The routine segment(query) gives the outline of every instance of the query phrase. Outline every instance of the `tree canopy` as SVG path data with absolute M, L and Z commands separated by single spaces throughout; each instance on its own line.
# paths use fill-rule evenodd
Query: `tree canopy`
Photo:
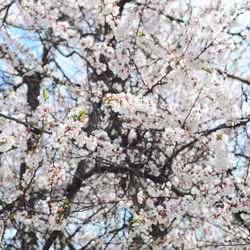
M 249 199 L 250 164 L 249 39 L 249 7 L 247 1 L 231 0 L 201 1 L 187 0 L 0 0 L 0 202 L 0 245 L 2 249 L 213 249 L 247 249 L 249 245 L 250 222 Z

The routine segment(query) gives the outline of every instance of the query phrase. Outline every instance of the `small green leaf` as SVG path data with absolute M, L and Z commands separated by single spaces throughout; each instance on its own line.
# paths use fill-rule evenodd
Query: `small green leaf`
M 80 113 L 80 120 L 84 120 L 86 117 L 85 113 L 86 115 L 86 111 L 84 107 L 82 110 L 83 111 L 78 112 Z
M 72 119 L 76 120 L 78 117 L 78 115 L 74 114 L 70 117 L 72 117 Z
M 65 204 L 68 204 L 70 202 L 68 201 L 70 200 L 67 199 L 63 200 L 64 205 Z
M 0 140 L 0 146 L 6 143 L 6 141 Z
M 105 7 L 101 6 L 100 9 L 100 13 L 102 13 Z
M 221 4 L 221 0 L 220 0 L 217 2 L 217 6 L 215 7 L 219 8 Z
M 212 73 L 212 69 L 211 69 L 207 67 L 203 67 L 202 69 L 209 73 Z
M 143 32 L 140 30 L 138 30 L 138 33 L 141 35 L 143 35 Z
M 218 140 L 222 140 L 222 135 L 220 134 L 216 134 L 216 139 Z
M 224 71 L 227 71 L 228 69 L 228 63 L 225 63 L 225 66 Z

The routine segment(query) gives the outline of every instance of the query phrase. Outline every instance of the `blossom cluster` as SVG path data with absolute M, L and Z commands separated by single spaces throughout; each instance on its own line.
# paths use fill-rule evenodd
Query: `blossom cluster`
M 248 64 L 246 56 L 248 49 L 248 28 L 244 19 L 248 8 L 244 1 L 212 1 L 208 4 L 201 5 L 199 1 L 173 1 L 73 0 L 60 1 L 50 0 L 27 0 L 11 1 L 1 1 L 0 74 L 0 248 L 49 249 L 53 243 L 54 248 L 119 249 L 186 249 L 236 245 L 241 247 L 248 245 L 249 229 L 249 156 L 249 74 L 245 72 Z

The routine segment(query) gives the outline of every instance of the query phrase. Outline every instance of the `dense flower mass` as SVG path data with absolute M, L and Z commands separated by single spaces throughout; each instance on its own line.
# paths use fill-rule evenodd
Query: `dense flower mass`
M 250 220 L 249 200 L 250 164 L 250 88 L 248 63 L 249 43 L 249 7 L 247 1 L 239 0 L 226 1 L 162 0 L 0 0 L 0 216 L 0 248 L 7 249 L 215 249 L 245 249 L 249 246 Z

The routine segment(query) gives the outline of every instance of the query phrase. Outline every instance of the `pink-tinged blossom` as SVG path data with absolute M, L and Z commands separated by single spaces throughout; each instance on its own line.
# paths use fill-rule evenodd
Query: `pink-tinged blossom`
M 249 230 L 249 99 L 249 79 L 247 54 L 249 37 L 246 16 L 248 7 L 244 1 L 181 1 L 157 0 L 153 1 L 93 0 L 26 0 L 12 1 L 1 1 L 0 75 L 0 248 L 79 248 L 96 249 L 176 249 L 248 247 Z

